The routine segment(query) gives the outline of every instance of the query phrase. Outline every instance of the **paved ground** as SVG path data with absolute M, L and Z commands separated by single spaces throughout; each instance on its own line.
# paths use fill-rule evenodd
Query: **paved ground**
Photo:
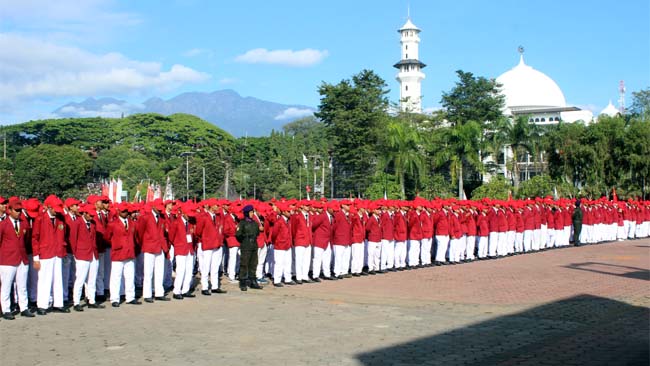
M 563 249 L 460 265 L 430 268 L 278 289 L 272 288 L 244 293 L 229 285 L 229 294 L 176 301 L 68 314 L 52 314 L 34 319 L 0 320 L 0 365 L 144 365 L 148 364 L 247 365 L 402 365 L 649 365 L 650 240 L 637 240 L 584 247 Z

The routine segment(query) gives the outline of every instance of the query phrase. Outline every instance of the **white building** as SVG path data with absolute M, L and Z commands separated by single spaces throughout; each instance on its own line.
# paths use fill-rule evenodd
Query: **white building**
M 523 49 L 520 49 L 520 61 L 518 65 L 497 77 L 496 81 L 502 85 L 501 92 L 505 97 L 505 105 L 504 114 L 508 116 L 529 115 L 530 121 L 539 124 L 556 124 L 561 121 L 570 123 L 582 120 L 587 124 L 593 121 L 593 112 L 586 110 L 582 110 L 574 106 L 568 106 L 562 91 L 555 81 L 543 73 L 524 63 Z
M 396 78 L 400 85 L 400 107 L 402 111 L 417 113 L 422 113 L 422 104 L 421 81 L 425 78 L 425 74 L 421 71 L 426 65 L 419 61 L 419 47 L 420 39 L 419 37 L 420 29 L 413 24 L 409 18 L 405 24 L 398 30 L 401 36 L 400 40 L 401 46 L 401 60 L 393 66 L 399 70 Z

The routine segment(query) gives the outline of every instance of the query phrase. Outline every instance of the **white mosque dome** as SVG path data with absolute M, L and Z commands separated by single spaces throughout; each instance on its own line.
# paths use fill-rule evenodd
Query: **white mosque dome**
M 618 115 L 619 114 L 619 110 L 612 104 L 611 100 L 610 100 L 608 105 L 598 114 L 601 115 L 606 115 L 610 117 L 614 117 Z
M 502 85 L 501 92 L 505 97 L 506 108 L 510 109 L 518 107 L 566 107 L 566 102 L 563 93 L 555 81 L 543 73 L 525 64 L 522 55 L 519 64 L 513 68 L 499 76 L 496 81 Z

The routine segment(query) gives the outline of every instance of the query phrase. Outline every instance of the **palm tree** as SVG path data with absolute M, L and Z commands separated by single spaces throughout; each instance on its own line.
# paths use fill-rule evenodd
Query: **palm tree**
M 467 164 L 482 172 L 483 166 L 479 154 L 481 137 L 483 132 L 480 124 L 474 121 L 470 121 L 464 124 L 458 124 L 452 127 L 447 127 L 444 132 L 444 137 L 445 145 L 436 156 L 436 162 L 438 166 L 442 165 L 449 162 L 450 166 L 450 174 L 453 180 L 458 179 L 458 194 L 460 199 L 464 198 L 463 179 L 463 165 Z
M 505 132 L 506 138 L 506 142 L 510 147 L 512 154 L 512 164 L 513 184 L 515 188 L 519 186 L 520 179 L 519 174 L 519 158 L 527 153 L 529 154 L 533 153 L 535 149 L 532 144 L 534 127 L 529 121 L 527 116 L 518 116 L 515 121 L 508 124 Z
M 418 129 L 410 123 L 398 119 L 394 119 L 388 123 L 384 137 L 385 147 L 383 155 L 380 159 L 380 166 L 382 170 L 392 164 L 399 182 L 401 191 L 401 198 L 405 199 L 405 174 L 421 177 L 424 170 L 424 154 L 420 151 L 422 139 Z

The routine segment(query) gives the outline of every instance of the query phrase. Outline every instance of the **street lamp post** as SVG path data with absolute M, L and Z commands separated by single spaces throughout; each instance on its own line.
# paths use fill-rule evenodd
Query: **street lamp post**
M 186 157 L 186 201 L 190 200 L 189 199 L 189 156 L 193 154 L 193 152 L 192 152 L 187 151 L 180 154 L 181 157 Z

